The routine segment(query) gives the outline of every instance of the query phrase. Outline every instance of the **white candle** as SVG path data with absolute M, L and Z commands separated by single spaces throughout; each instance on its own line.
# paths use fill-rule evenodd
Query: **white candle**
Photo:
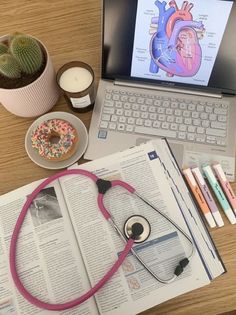
M 91 73 L 86 69 L 81 67 L 71 67 L 63 72 L 59 80 L 59 84 L 62 89 L 68 92 L 75 93 L 80 92 L 88 88 L 92 82 L 93 81 L 93 77 Z

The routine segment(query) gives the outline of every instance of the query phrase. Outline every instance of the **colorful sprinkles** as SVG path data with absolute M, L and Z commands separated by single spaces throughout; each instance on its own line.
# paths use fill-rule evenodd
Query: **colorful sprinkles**
M 68 122 L 64 120 L 58 119 L 54 119 L 43 122 L 39 125 L 32 134 L 31 141 L 32 139 L 32 146 L 38 151 L 39 155 L 45 158 L 50 159 L 58 159 L 69 152 L 76 140 L 76 131 L 74 127 Z M 59 142 L 55 143 L 50 140 L 54 137 L 59 137 Z

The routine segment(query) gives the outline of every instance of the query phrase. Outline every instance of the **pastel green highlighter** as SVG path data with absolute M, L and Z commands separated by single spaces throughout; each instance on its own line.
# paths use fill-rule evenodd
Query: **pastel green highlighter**
M 235 224 L 236 222 L 236 218 L 233 211 L 228 202 L 226 197 L 219 184 L 212 170 L 211 166 L 207 165 L 202 167 L 204 173 L 208 181 L 214 192 L 214 193 L 218 200 L 225 214 L 231 223 L 231 224 Z

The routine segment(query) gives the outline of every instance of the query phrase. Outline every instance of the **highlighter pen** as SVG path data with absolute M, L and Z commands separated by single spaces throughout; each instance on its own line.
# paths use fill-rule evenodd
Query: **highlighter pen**
M 233 209 L 236 214 L 236 197 L 228 180 L 227 179 L 225 174 L 220 164 L 218 163 L 213 165 L 213 168 L 221 185 L 221 186 L 227 197 L 229 202 Z
M 235 224 L 236 222 L 236 218 L 225 196 L 218 182 L 217 181 L 215 176 L 210 166 L 208 165 L 204 166 L 203 167 L 203 171 L 209 182 L 216 196 L 222 207 L 224 212 L 231 223 L 231 224 Z
M 203 176 L 201 173 L 200 169 L 197 167 L 195 167 L 191 169 L 194 176 L 206 201 L 217 224 L 220 227 L 224 226 L 224 223 L 221 215 L 215 202 Z
M 194 177 L 193 176 L 193 175 L 190 168 L 188 168 L 183 170 L 183 173 L 192 192 L 202 212 L 206 219 L 206 220 L 211 228 L 216 227 L 216 225 L 213 217 L 208 206 Z

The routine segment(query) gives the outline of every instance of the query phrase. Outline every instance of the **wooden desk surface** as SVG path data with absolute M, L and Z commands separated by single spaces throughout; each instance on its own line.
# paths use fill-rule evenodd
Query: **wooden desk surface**
M 39 1 L 33 0 L 14 0 L 10 1 L 2 0 L 0 4 L 1 17 L 0 34 L 4 35 L 16 31 L 24 32 L 39 38 L 49 50 L 56 70 L 65 63 L 74 60 L 79 60 L 89 63 L 94 69 L 97 83 L 100 75 L 101 61 L 101 5 L 100 0 L 52 0 L 48 1 L 44 0 Z M 161 314 L 176 315 L 194 315 L 201 314 L 212 315 L 233 311 L 231 314 L 236 314 L 236 226 L 229 225 L 224 216 L 225 225 L 223 228 L 211 230 L 211 234 L 223 259 L 228 272 L 215 280 L 207 286 L 171 300 L 143 313 L 147 315 Z M 56 172 L 40 168 L 29 159 L 24 148 L 24 138 L 28 128 L 34 120 L 17 117 L 7 112 L 1 105 L 0 108 L 0 195 L 10 191 L 35 180 L 48 176 Z M 62 97 L 52 111 L 70 111 Z M 91 112 L 84 114 L 75 114 L 83 121 L 88 129 L 91 116 Z M 156 299 L 158 305 L 158 295 Z M 83 163 L 84 159 L 79 161 Z

